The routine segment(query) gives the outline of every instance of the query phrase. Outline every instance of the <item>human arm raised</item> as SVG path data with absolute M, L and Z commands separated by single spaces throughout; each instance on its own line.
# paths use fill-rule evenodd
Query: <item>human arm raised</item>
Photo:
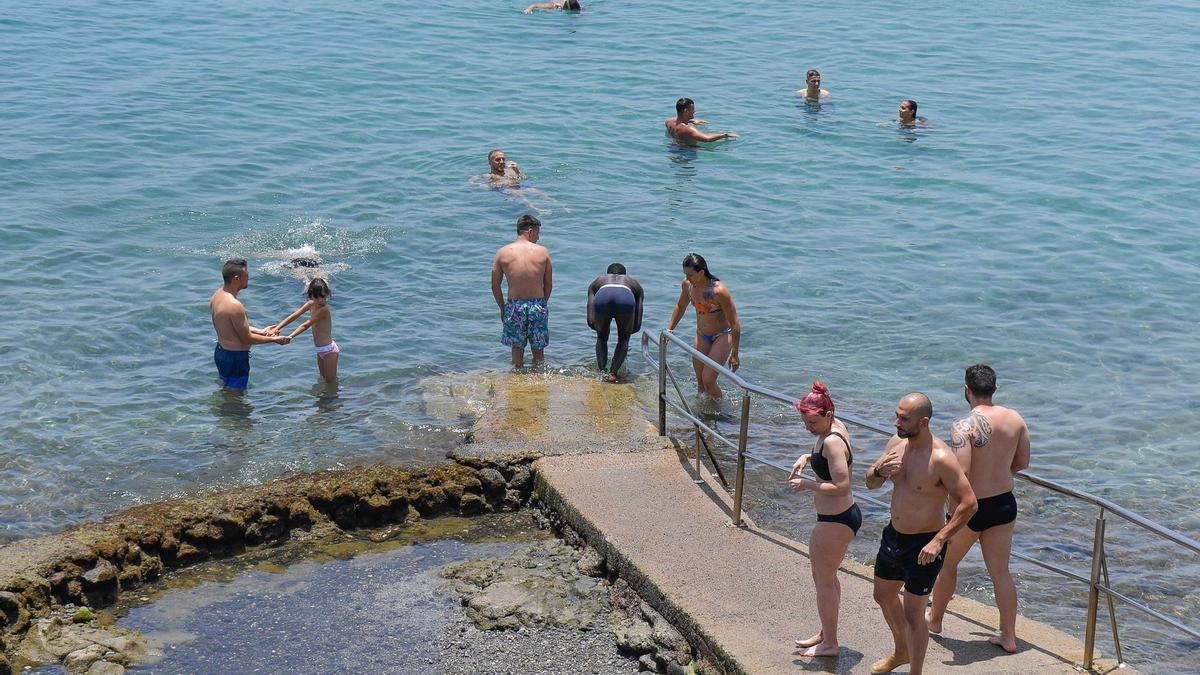
M 935 447 L 933 453 L 933 462 L 934 470 L 939 480 L 946 489 L 952 503 L 958 504 L 948 521 L 934 537 L 919 553 L 917 559 L 918 564 L 925 565 L 934 561 L 947 541 L 968 522 L 978 509 L 977 500 L 961 466 L 953 453 Z
M 328 306 L 316 307 L 311 311 L 309 319 L 304 322 L 299 326 L 289 335 L 289 339 L 293 339 L 301 334 L 311 327 L 315 322 L 320 320 L 329 316 L 330 311 Z
M 879 489 L 885 482 L 899 471 L 902 465 L 902 458 L 900 453 L 901 439 L 897 436 L 893 436 L 888 442 L 885 448 L 885 452 L 872 464 L 868 466 L 864 478 L 865 484 L 868 489 Z
M 291 341 L 289 337 L 272 334 L 268 334 L 265 329 L 252 328 L 249 323 L 248 318 L 243 310 L 240 317 L 231 321 L 240 341 L 245 344 L 265 344 L 269 343 L 286 344 Z
M 276 334 L 306 312 L 310 310 L 313 304 L 313 300 L 309 300 L 287 317 L 273 327 Z

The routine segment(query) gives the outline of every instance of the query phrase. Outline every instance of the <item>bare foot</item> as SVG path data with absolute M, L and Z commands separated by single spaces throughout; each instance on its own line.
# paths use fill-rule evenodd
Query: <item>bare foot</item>
M 839 645 L 822 642 L 813 646 L 804 651 L 802 656 L 809 657 L 837 657 L 840 653 L 840 649 Z
M 932 610 L 927 608 L 925 615 L 929 633 L 940 634 L 942 631 L 942 624 L 941 620 L 936 620 L 932 619 Z
M 871 667 L 871 673 L 876 674 L 887 673 L 902 665 L 909 663 L 909 657 L 906 655 L 900 655 L 893 653 L 887 657 L 876 662 Z
M 812 647 L 819 644 L 823 641 L 823 633 L 819 631 L 815 634 L 807 639 L 795 641 L 796 646 L 800 648 L 805 648 Z
M 617 375 L 610 373 L 605 373 L 601 378 L 603 382 L 609 383 L 613 383 L 617 382 Z
M 999 646 L 1009 653 L 1014 653 L 1017 651 L 1017 647 L 1015 638 L 1010 638 L 1002 636 L 993 636 L 988 638 L 988 642 Z

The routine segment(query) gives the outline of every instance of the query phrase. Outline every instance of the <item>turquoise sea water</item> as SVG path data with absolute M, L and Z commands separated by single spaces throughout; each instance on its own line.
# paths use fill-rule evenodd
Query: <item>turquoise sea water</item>
M 503 369 L 508 363 L 487 281 L 492 252 L 511 238 L 521 199 L 469 184 L 492 147 L 503 147 L 548 197 L 535 196 L 555 265 L 550 364 L 578 372 L 593 358 L 582 310 L 587 283 L 617 259 L 647 288 L 646 326 L 664 326 L 676 297 L 682 256 L 698 250 L 733 291 L 743 323 L 742 372 L 767 386 L 801 394 L 815 376 L 827 382 L 840 406 L 884 420 L 898 396 L 913 388 L 932 394 L 941 430 L 966 408 L 960 393 L 963 366 L 989 361 L 1001 374 L 998 401 L 1021 409 L 1032 427 L 1034 472 L 1118 501 L 1194 537 L 1200 532 L 1198 276 L 1193 222 L 1200 207 L 1200 95 L 1194 86 L 1200 12 L 1192 3 L 945 4 L 900 11 L 894 3 L 677 6 L 595 0 L 580 14 L 521 15 L 519 2 L 448 6 L 413 2 L 200 4 L 162 1 L 12 7 L 0 21 L 0 222 L 7 305 L 0 385 L 0 541 L 43 533 L 132 504 L 341 463 L 435 459 L 461 438 L 470 421 L 431 414 L 422 397 L 430 378 Z M 336 395 L 319 387 L 310 342 L 255 348 L 250 390 L 244 400 L 227 398 L 216 388 L 207 306 L 225 256 L 244 255 L 252 262 L 252 285 L 241 295 L 256 326 L 274 322 L 302 303 L 302 285 L 281 262 L 299 250 L 330 265 L 343 383 Z M 1166 577 L 1152 583 L 1181 616 L 1195 615 L 1197 560 L 1151 542 L 1131 553 L 1127 565 L 1147 559 Z M 691 96 L 712 131 L 736 130 L 743 138 L 698 149 L 676 147 L 661 132 L 678 96 Z M 764 407 L 754 421 L 759 439 L 782 459 L 808 440 L 793 415 Z M 1054 551 L 1090 539 L 1090 515 L 1077 513 L 1080 529 L 1034 528 L 1028 544 Z M 808 67 L 818 67 L 833 97 L 814 107 L 794 97 Z M 912 133 L 893 123 L 899 99 L 915 98 L 932 127 Z M 801 500 L 766 494 L 785 522 Z M 1198 646 L 1165 638 L 1165 648 L 1194 653 Z

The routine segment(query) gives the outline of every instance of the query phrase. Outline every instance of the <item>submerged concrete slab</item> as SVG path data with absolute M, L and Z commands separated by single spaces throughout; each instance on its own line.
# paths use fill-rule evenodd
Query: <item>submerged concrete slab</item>
M 605 555 L 610 569 L 618 572 L 688 637 L 728 669 L 755 674 L 809 671 L 867 674 L 872 663 L 891 652 L 892 639 L 873 600 L 871 568 L 848 561 L 841 569 L 842 597 L 840 617 L 841 654 L 838 659 L 801 657 L 792 640 L 812 634 L 819 626 L 806 546 L 752 526 L 742 529 L 730 527 L 728 494 L 711 484 L 695 485 L 686 459 L 670 448 L 642 453 L 547 457 L 538 461 L 537 494 Z M 1019 651 L 1011 656 L 985 641 L 994 631 L 996 611 L 968 599 L 956 598 L 944 622 L 944 634 L 931 637 L 925 668 L 928 673 L 1073 673 L 1082 658 L 1082 643 L 1051 627 L 1023 618 L 1018 621 Z M 909 672 L 906 665 L 895 672 Z
M 651 435 L 653 430 L 633 386 L 606 384 L 592 378 L 557 374 L 530 374 L 506 373 L 492 377 L 491 384 L 494 397 L 487 410 L 473 426 L 471 448 L 479 452 L 510 449 L 534 450 L 546 455 L 604 452 L 629 452 L 651 447 L 661 447 L 661 442 Z

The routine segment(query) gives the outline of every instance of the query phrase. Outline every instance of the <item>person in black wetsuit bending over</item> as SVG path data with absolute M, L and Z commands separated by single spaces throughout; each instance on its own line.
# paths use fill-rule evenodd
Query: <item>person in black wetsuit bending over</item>
M 636 279 L 627 275 L 625 267 L 619 263 L 613 263 L 607 269 L 607 273 L 596 278 L 588 287 L 587 323 L 597 333 L 596 346 L 597 365 L 606 382 L 615 382 L 626 357 L 631 335 L 639 331 L 642 319 L 643 291 Z M 616 320 L 618 339 L 613 355 L 611 369 L 606 372 L 608 361 L 608 339 L 611 323 Z

